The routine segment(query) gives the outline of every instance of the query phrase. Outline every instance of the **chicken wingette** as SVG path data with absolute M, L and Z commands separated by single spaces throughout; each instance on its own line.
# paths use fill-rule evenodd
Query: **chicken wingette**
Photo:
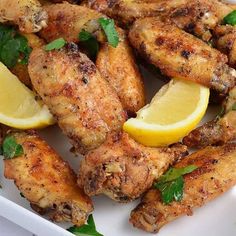
M 150 188 L 154 180 L 164 173 L 168 168 L 172 164 L 177 160 L 187 154 L 186 146 L 180 144 L 176 144 L 170 147 L 162 148 L 154 148 L 146 147 L 136 142 L 125 133 L 121 133 L 109 137 L 105 143 L 98 148 L 88 153 L 82 161 L 80 166 L 78 182 L 79 186 L 84 189 L 85 193 L 91 196 L 100 194 L 104 194 L 117 201 L 122 202 L 127 202 L 137 198 Z
M 184 176 L 184 192 L 183 199 L 179 202 L 173 202 L 168 205 L 166 205 L 161 201 L 160 192 L 156 189 L 149 190 L 140 203 L 131 213 L 130 222 L 136 227 L 149 232 L 158 232 L 161 227 L 170 222 L 183 215 L 191 215 L 194 208 L 203 206 L 205 204 L 228 190 L 236 184 L 236 144 L 225 144 L 227 145 L 216 147 L 207 147 L 185 158 L 175 165 L 176 168 L 181 168 L 190 165 L 194 165 L 198 167 L 196 170 L 191 173 Z
M 146 60 L 159 68 L 163 74 L 171 77 L 175 77 L 193 81 L 214 89 L 220 93 L 225 94 L 236 84 L 236 71 L 227 65 L 227 57 L 211 47 L 202 41 L 178 28 L 172 24 L 162 22 L 157 18 L 144 18 L 146 19 L 137 20 L 132 27 L 129 33 L 129 38 L 131 43 Z
M 232 140 L 236 139 L 236 87 L 229 92 L 229 95 L 223 107 L 224 113 L 219 116 L 212 121 L 210 121 L 203 125 L 190 132 L 183 140 L 184 144 L 188 146 L 189 147 L 205 147 L 209 145 L 217 145 L 225 143 Z
M 13 23 L 19 26 L 19 30 L 22 32 L 27 33 L 37 32 L 41 30 L 43 28 L 47 26 L 47 15 L 46 11 L 42 8 L 40 3 L 36 0 L 1 0 L 0 3 L 0 22 L 5 23 L 3 22 L 8 22 Z
M 122 128 L 122 126 L 126 119 L 126 114 L 123 109 L 122 105 L 116 93 L 106 80 L 102 78 L 99 72 L 93 62 L 89 60 L 87 56 L 79 51 L 77 45 L 72 43 L 59 50 L 47 51 L 43 48 L 34 49 L 31 54 L 28 67 L 31 80 L 34 88 L 55 117 L 60 127 L 63 131 L 70 139 L 77 152 L 84 153 L 101 145 L 105 140 L 108 133 L 113 132 L 119 132 Z
M 14 158 L 4 160 L 4 174 L 6 178 L 14 180 L 15 184 L 26 199 L 30 202 L 33 209 L 38 211 L 39 213 L 50 212 L 50 218 L 54 221 L 58 222 L 65 221 L 69 221 L 78 226 L 83 225 L 86 221 L 87 217 L 93 209 L 93 206 L 91 201 L 78 186 L 76 183 L 76 176 L 67 163 L 61 159 L 61 158 L 45 141 L 40 138 L 36 132 L 32 131 L 26 132 L 13 132 L 8 134 L 7 137 L 14 138 L 17 144 L 21 145 L 23 149 L 23 154 Z
M 111 86 L 113 86 L 119 97 L 124 108 L 128 113 L 132 115 L 140 109 L 145 105 L 145 96 L 144 91 L 143 80 L 138 68 L 136 64 L 134 56 L 125 33 L 123 30 L 119 29 L 119 45 L 115 48 L 106 43 L 102 45 L 97 56 L 96 65 L 102 76 L 104 78 L 108 81 Z

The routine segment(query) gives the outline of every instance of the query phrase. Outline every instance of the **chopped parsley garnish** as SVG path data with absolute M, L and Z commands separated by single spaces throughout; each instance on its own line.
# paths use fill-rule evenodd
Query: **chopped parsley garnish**
M 17 62 L 23 64 L 27 64 L 29 56 L 32 50 L 29 46 L 28 44 L 28 40 L 23 36 L 18 33 L 12 26 L 8 26 L 0 24 L 0 61 L 4 63 L 7 67 L 11 68 L 15 66 Z
M 56 50 L 60 49 L 65 46 L 66 42 L 63 38 L 59 38 L 55 40 L 46 45 L 45 48 L 46 51 L 50 51 L 56 49 Z
M 91 57 L 95 58 L 99 50 L 99 45 L 97 40 L 96 39 L 91 33 L 84 30 L 82 30 L 79 34 L 78 39 L 79 37 L 79 40 L 83 47 L 87 50 Z
M 117 46 L 119 42 L 119 36 L 115 28 L 115 24 L 113 19 L 103 18 L 99 18 L 98 21 L 102 28 L 107 38 L 107 40 L 110 45 L 114 47 L 118 47 Z
M 79 227 L 75 226 L 71 227 L 68 229 L 67 230 L 75 235 L 80 236 L 104 236 L 98 232 L 97 232 L 94 220 L 92 215 L 91 214 L 88 218 L 87 224 L 83 225 Z
M 233 11 L 223 18 L 223 21 L 225 24 L 234 25 L 232 26 L 236 25 L 236 10 Z
M 193 165 L 189 165 L 189 166 L 182 168 L 170 168 L 164 175 L 159 178 L 158 182 L 154 183 L 154 187 L 160 190 L 161 194 L 161 197 L 164 204 L 169 204 L 173 201 L 181 201 L 183 197 L 184 180 L 183 175 L 190 173 L 195 170 L 197 169 L 197 167 Z
M 2 145 L 3 155 L 5 159 L 11 159 L 20 156 L 24 153 L 23 148 L 20 144 L 17 144 L 16 139 L 12 136 L 7 136 L 4 140 Z

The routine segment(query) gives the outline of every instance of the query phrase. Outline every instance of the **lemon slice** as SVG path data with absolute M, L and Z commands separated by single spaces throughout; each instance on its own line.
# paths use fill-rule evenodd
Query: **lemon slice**
M 54 120 L 47 107 L 38 101 L 35 100 L 35 94 L 17 79 L 17 77 L 10 72 L 5 65 L 0 62 L 0 123 L 7 125 L 11 127 L 22 129 L 41 128 L 54 123 Z
M 177 79 L 173 79 L 167 84 L 161 88 L 159 92 L 155 95 L 150 104 L 138 111 L 136 118 L 131 118 L 124 124 L 123 129 L 127 132 L 137 141 L 147 146 L 151 146 L 155 147 L 160 146 L 165 146 L 177 142 L 195 128 L 206 112 L 209 100 L 209 89 L 198 84 Z

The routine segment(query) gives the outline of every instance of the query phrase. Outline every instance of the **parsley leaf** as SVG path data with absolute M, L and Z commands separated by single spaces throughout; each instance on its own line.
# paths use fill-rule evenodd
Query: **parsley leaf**
M 19 144 L 17 144 L 16 139 L 12 136 L 7 136 L 4 140 L 2 146 L 3 151 L 3 155 L 5 159 L 11 159 L 15 157 L 21 156 L 24 152 L 23 151 L 23 147 Z
M 232 107 L 232 110 L 235 111 L 236 111 L 236 102 L 235 102 Z
M 223 22 L 226 24 L 229 24 L 234 26 L 235 24 L 236 26 L 236 10 L 233 11 L 223 18 Z
M 80 236 L 104 236 L 98 232 L 97 232 L 94 220 L 92 215 L 91 214 L 88 218 L 87 224 L 83 225 L 79 227 L 75 226 L 71 227 L 68 229 L 67 230 L 75 235 Z
M 84 30 L 82 30 L 79 34 L 78 36 L 80 43 L 89 53 L 91 57 L 95 58 L 99 50 L 99 45 L 97 40 L 96 39 L 91 33 Z
M 27 64 L 29 56 L 32 50 L 28 45 L 28 40 L 23 36 L 18 33 L 13 27 L 4 25 L 0 25 L 0 61 L 2 61 L 6 66 L 10 68 L 14 67 L 17 63 L 18 62 L 22 64 Z
M 56 50 L 60 49 L 65 46 L 66 42 L 63 38 L 59 38 L 55 40 L 46 45 L 45 48 L 46 51 L 50 51 L 56 49 Z
M 108 41 L 111 46 L 116 47 L 117 47 L 117 46 L 119 42 L 119 36 L 115 28 L 114 20 L 113 19 L 103 18 L 99 18 L 98 21 L 104 31 Z
M 154 187 L 160 190 L 161 194 L 162 202 L 163 200 L 164 204 L 169 204 L 173 201 L 181 201 L 183 197 L 183 193 L 184 183 L 183 175 L 190 173 L 196 169 L 197 169 L 197 167 L 193 165 L 189 165 L 189 166 L 182 168 L 170 168 L 164 175 L 160 177 L 157 183 L 154 183 Z

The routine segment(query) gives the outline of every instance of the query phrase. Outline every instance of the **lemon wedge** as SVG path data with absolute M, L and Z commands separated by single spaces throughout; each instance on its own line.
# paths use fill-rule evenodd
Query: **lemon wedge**
M 16 128 L 21 129 L 41 128 L 50 125 L 54 123 L 54 120 L 47 107 L 40 102 L 35 100 L 35 94 L 17 79 L 17 77 L 10 72 L 5 65 L 0 62 L 0 123 Z
M 150 104 L 147 105 L 137 112 L 137 117 L 130 119 L 124 124 L 123 129 L 138 142 L 147 146 L 157 147 L 169 145 L 178 141 L 195 128 L 204 115 L 208 105 L 210 92 L 209 89 L 198 84 L 178 79 L 174 79 L 162 87 L 159 92 L 155 95 Z

